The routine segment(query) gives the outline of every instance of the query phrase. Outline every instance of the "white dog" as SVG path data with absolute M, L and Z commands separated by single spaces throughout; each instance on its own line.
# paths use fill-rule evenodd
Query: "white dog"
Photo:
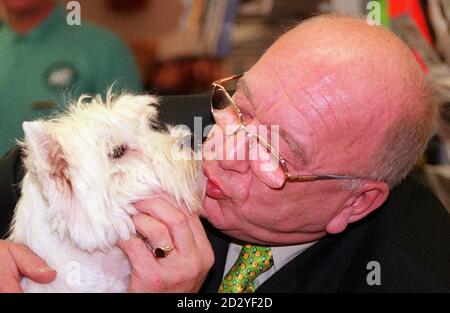
M 68 112 L 54 119 L 23 123 L 26 174 L 22 183 L 22 196 L 16 208 L 10 239 L 27 246 L 45 260 L 58 272 L 56 280 L 48 285 L 39 285 L 25 278 L 21 284 L 25 292 L 125 292 L 128 286 L 130 273 L 129 261 L 116 245 L 119 240 L 127 240 L 135 231 L 130 216 L 136 213 L 132 203 L 138 200 L 151 197 L 161 191 L 171 193 L 181 204 L 182 200 L 192 211 L 200 209 L 204 190 L 204 180 L 199 161 L 194 160 L 191 149 L 182 148 L 182 140 L 189 132 L 173 128 L 163 131 L 157 128 L 157 100 L 150 96 L 117 95 L 109 95 L 105 103 L 99 96 L 92 99 L 84 96 L 76 103 L 71 105 Z

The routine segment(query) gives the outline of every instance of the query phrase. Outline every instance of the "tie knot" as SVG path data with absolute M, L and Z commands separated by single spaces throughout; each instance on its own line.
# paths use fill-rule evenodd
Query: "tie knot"
M 253 272 L 252 271 L 261 273 L 266 270 L 270 268 L 273 264 L 272 251 L 270 247 L 255 246 L 250 244 L 245 244 L 242 249 L 239 258 L 242 259 L 242 263 L 248 265 L 247 271 Z
M 234 293 L 250 292 L 254 292 L 254 285 L 253 281 L 262 273 L 268 270 L 273 264 L 273 259 L 271 247 L 264 247 L 247 244 L 242 247 L 240 255 L 230 270 L 225 276 L 219 289 L 219 292 L 236 292 Z

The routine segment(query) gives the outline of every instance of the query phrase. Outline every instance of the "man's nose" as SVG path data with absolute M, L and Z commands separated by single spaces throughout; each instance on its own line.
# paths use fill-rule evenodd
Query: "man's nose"
M 240 121 L 239 123 L 239 118 L 236 111 L 234 107 L 230 105 L 230 106 L 227 107 L 221 110 L 214 110 L 212 111 L 215 122 L 216 122 L 215 126 L 221 127 L 220 128 L 225 135 L 230 135 L 237 131 L 239 127 Z
M 221 127 L 216 124 L 212 129 L 210 135 L 204 145 L 204 158 L 208 152 L 209 157 L 213 157 L 218 162 L 219 166 L 226 170 L 230 170 L 241 173 L 246 173 L 250 167 L 248 159 L 249 155 L 248 142 L 248 138 L 245 131 L 240 130 L 231 135 L 225 135 Z

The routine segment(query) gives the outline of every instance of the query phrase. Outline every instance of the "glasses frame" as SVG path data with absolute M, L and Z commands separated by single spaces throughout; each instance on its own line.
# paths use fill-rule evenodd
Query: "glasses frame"
M 323 180 L 343 180 L 362 179 L 362 177 L 358 177 L 346 175 L 333 174 L 327 175 L 294 175 L 290 174 L 286 164 L 286 159 L 282 156 L 280 152 L 276 149 L 262 137 L 259 135 L 252 134 L 246 127 L 243 123 L 242 118 L 242 113 L 239 107 L 231 97 L 226 89 L 223 84 L 240 78 L 245 74 L 237 74 L 224 78 L 213 81 L 212 84 L 213 88 L 211 94 L 211 111 L 214 115 L 214 108 L 213 103 L 213 99 L 216 88 L 220 88 L 224 93 L 225 96 L 235 110 L 238 116 L 239 123 L 239 127 L 232 134 L 236 133 L 239 129 L 243 129 L 249 137 L 255 137 L 259 142 L 263 144 L 265 148 L 277 158 L 279 162 L 285 173 L 286 181 L 295 182 L 305 182 Z

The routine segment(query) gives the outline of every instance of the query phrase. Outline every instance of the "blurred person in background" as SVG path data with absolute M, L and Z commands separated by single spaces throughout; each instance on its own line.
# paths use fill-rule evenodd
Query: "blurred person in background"
M 0 0 L 0 4 L 4 8 L 7 18 L 0 28 L 0 92 L 2 96 L 0 102 L 0 155 L 4 154 L 15 143 L 15 139 L 23 136 L 21 125 L 23 121 L 49 114 L 71 98 L 76 98 L 81 94 L 91 94 L 104 93 L 112 83 L 116 91 L 124 89 L 137 92 L 142 88 L 135 62 L 130 52 L 121 40 L 112 33 L 84 21 L 79 25 L 68 25 L 67 20 L 68 11 L 61 5 L 52 0 Z

